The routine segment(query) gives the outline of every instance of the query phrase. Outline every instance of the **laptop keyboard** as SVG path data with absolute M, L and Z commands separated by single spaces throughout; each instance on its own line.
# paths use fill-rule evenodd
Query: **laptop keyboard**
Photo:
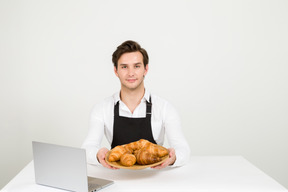
M 93 192 L 96 191 L 96 190 L 101 188 L 101 185 L 100 185 L 93 183 L 89 183 L 88 186 L 89 191 Z

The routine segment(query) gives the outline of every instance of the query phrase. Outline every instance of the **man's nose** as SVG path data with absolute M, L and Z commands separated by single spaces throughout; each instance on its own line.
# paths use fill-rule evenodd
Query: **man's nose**
M 129 76 L 133 76 L 135 73 L 135 72 L 134 68 L 129 68 L 128 72 Z

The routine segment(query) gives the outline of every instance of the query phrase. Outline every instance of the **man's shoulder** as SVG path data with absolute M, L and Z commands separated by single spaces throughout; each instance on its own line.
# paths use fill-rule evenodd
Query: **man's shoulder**
M 166 98 L 156 95 L 158 94 L 152 94 L 151 92 L 150 96 L 151 95 L 152 104 L 155 105 L 153 104 L 157 105 L 161 105 L 163 106 L 170 105 L 170 103 Z
M 155 113 L 161 116 L 165 119 L 167 120 L 170 119 L 174 119 L 179 116 L 177 110 L 173 104 L 167 99 L 153 94 L 151 94 L 152 104 L 152 109 L 154 112 Z
M 170 100 L 165 98 L 161 96 L 160 96 L 150 93 L 152 102 L 152 105 L 156 106 L 155 105 L 157 106 L 158 109 L 158 107 L 164 109 L 164 108 L 170 110 L 176 110 L 174 105 L 173 102 L 172 104 Z
M 101 111 L 109 109 L 114 106 L 115 101 L 115 97 L 116 93 L 111 96 L 105 98 L 101 101 L 98 102 L 93 105 L 93 107 L 92 111 L 96 112 L 97 110 L 98 112 Z

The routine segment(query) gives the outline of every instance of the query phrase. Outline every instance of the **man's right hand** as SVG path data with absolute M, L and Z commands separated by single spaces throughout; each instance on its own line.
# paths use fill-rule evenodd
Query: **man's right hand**
M 106 155 L 109 150 L 106 148 L 103 148 L 99 149 L 99 150 L 97 154 L 97 158 L 98 162 L 104 166 L 105 167 L 111 169 L 119 169 L 114 167 L 113 167 L 106 163 L 105 159 Z

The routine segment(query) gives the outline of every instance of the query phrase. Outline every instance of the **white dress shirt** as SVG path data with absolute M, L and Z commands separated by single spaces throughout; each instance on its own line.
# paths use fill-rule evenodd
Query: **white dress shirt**
M 119 101 L 119 115 L 121 116 L 133 118 L 146 117 L 146 100 L 148 100 L 149 102 L 150 92 L 146 90 L 145 94 L 140 103 L 136 108 L 133 113 L 129 110 L 127 106 L 120 100 L 120 92 L 115 93 L 113 96 L 107 98 L 102 102 L 94 106 L 91 113 L 90 120 L 89 131 L 87 136 L 82 146 L 82 148 L 86 149 L 87 161 L 90 164 L 100 165 L 96 156 L 98 151 L 101 147 L 102 138 L 105 135 L 108 142 L 111 145 L 113 138 L 114 109 L 114 105 Z M 190 155 L 190 149 L 188 144 L 182 132 L 180 120 L 178 114 L 174 108 L 165 100 L 155 95 L 151 94 L 152 106 L 152 111 L 151 122 L 152 132 L 154 139 L 158 145 L 163 145 L 165 133 L 169 144 L 169 146 L 175 149 L 176 156 L 176 160 L 173 166 L 181 166 L 185 164 L 189 159 Z

